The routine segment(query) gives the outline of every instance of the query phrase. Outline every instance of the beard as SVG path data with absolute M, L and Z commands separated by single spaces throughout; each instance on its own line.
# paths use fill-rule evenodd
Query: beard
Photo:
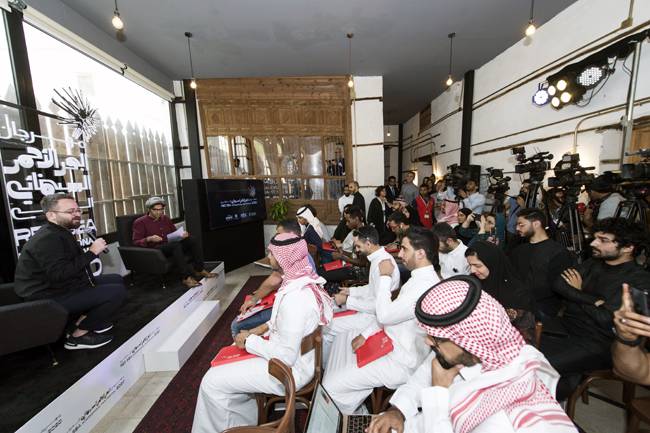
M 78 228 L 81 224 L 81 218 L 73 218 L 73 219 L 65 221 L 57 221 L 57 224 L 67 229 L 74 229 Z
M 592 247 L 592 256 L 595 258 L 606 260 L 614 260 L 620 258 L 621 254 L 621 250 L 617 250 L 613 252 L 603 252 L 603 251 L 596 248 Z
M 534 230 L 531 228 L 524 232 L 517 231 L 518 235 L 523 238 L 530 239 L 534 234 Z
M 446 370 L 453 368 L 455 364 L 453 364 L 449 363 L 439 351 L 434 347 L 432 347 L 432 349 L 436 355 L 436 358 L 442 367 Z
M 476 365 L 477 362 L 471 354 L 463 349 L 463 353 L 455 359 L 450 361 L 445 358 L 434 346 L 432 349 L 436 355 L 436 358 L 440 364 L 444 369 L 448 370 L 459 364 L 465 367 L 470 367 Z

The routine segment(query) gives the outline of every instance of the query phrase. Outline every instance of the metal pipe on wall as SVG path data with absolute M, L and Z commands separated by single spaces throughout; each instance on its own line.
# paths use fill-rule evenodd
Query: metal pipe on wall
M 628 91 L 625 116 L 621 121 L 623 128 L 623 140 L 621 148 L 620 161 L 620 169 L 623 166 L 626 149 L 628 149 L 631 143 L 633 130 L 633 122 L 634 100 L 635 97 L 640 63 L 641 47 L 643 40 L 640 40 L 635 42 L 631 72 Z

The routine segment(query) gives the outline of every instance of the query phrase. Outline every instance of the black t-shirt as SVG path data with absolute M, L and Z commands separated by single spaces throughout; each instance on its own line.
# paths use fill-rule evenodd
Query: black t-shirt
M 524 243 L 513 249 L 509 256 L 512 263 L 522 280 L 532 291 L 535 304 L 535 311 L 540 311 L 547 315 L 556 316 L 561 306 L 561 297 L 553 289 L 554 283 L 564 270 L 575 265 L 571 254 L 559 243 L 550 239 L 535 243 Z

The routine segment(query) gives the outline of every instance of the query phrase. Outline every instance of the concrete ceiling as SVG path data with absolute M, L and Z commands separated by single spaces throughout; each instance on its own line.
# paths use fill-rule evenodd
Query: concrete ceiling
M 448 33 L 455 31 L 453 75 L 458 78 L 465 71 L 479 67 L 521 39 L 528 18 L 530 2 L 525 0 L 203 0 L 122 0 L 118 3 L 125 27 L 121 43 L 173 79 L 188 78 L 189 68 L 185 30 L 193 33 L 192 47 L 195 73 L 198 78 L 225 77 L 326 75 L 346 74 L 348 70 L 347 32 L 354 32 L 352 69 L 353 75 L 380 75 L 384 77 L 384 124 L 403 123 L 443 91 L 448 67 Z M 113 10 L 113 0 L 60 0 L 105 31 L 117 37 L 110 23 Z M 536 2 L 535 21 L 541 25 L 576 0 L 545 0 Z

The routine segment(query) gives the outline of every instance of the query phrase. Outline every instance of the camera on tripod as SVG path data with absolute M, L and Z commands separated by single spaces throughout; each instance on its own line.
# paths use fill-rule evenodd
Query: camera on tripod
M 558 162 L 553 169 L 555 176 L 548 178 L 548 187 L 564 187 L 567 191 L 567 197 L 571 191 L 576 197 L 582 186 L 587 187 L 595 178 L 594 174 L 587 173 L 587 170 L 594 170 L 596 167 L 582 167 L 580 164 L 580 158 L 579 154 L 570 154 L 566 153 Z
M 539 152 L 530 157 L 526 157 L 525 148 L 523 147 L 512 148 L 512 152 L 518 164 L 515 165 L 515 173 L 519 174 L 530 173 L 529 178 L 530 182 L 541 182 L 545 175 L 546 171 L 550 170 L 550 162 L 553 158 L 553 155 L 548 152 Z
M 492 167 L 487 168 L 489 185 L 487 191 L 488 193 L 492 194 L 496 197 L 503 197 L 509 189 L 509 182 L 511 179 L 511 177 L 504 177 L 502 169 L 496 169 Z
M 447 174 L 443 178 L 445 183 L 445 187 L 451 187 L 456 195 L 460 189 L 464 188 L 467 182 L 470 178 L 469 171 L 461 167 L 457 164 L 453 164 L 447 167 Z
M 634 164 L 630 163 L 622 165 L 621 173 L 619 177 L 620 181 L 619 185 L 627 199 L 643 199 L 650 194 L 650 149 L 642 149 L 634 153 L 626 153 L 626 156 L 640 156 L 644 159 L 638 163 Z

